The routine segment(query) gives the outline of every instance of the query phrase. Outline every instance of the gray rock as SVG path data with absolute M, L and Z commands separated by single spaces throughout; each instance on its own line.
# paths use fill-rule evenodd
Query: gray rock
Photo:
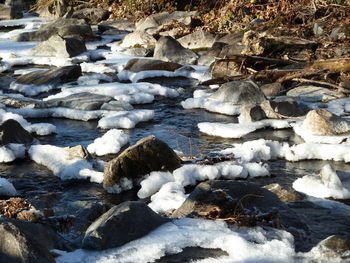
M 135 32 L 128 34 L 123 40 L 121 44 L 122 47 L 141 47 L 150 48 L 154 47 L 157 41 L 156 40 L 153 36 L 145 32 L 141 31 L 135 31 Z
M 77 146 L 70 146 L 62 148 L 68 153 L 70 159 L 73 159 L 77 158 L 82 159 L 86 159 L 88 160 L 92 158 L 90 154 L 86 148 L 84 146 L 80 145 L 75 145 Z
M 136 202 L 128 201 L 112 208 L 91 224 L 87 230 L 81 246 L 86 249 L 95 249 L 99 250 L 121 246 L 126 243 L 141 237 L 168 221 L 168 220 L 162 217 L 153 211 L 145 204 L 141 202 Z
M 8 119 L 0 125 L 0 144 L 3 145 L 10 143 L 27 144 L 25 145 L 31 144 L 33 140 L 33 136 L 27 131 L 16 121 L 12 119 Z
M 100 109 L 102 110 L 117 111 L 129 111 L 134 109 L 132 105 L 126 102 L 121 101 L 117 101 L 113 100 L 111 101 L 103 104 Z
M 125 52 L 125 54 L 132 56 L 139 57 L 152 57 L 154 52 L 154 49 L 152 48 L 145 48 L 139 47 L 141 48 L 128 48 Z
M 303 106 L 291 99 L 286 99 L 280 100 L 276 99 L 268 102 L 272 109 L 274 113 L 276 113 L 281 116 L 290 118 L 297 117 L 305 116 L 309 110 L 308 106 Z M 270 116 L 267 112 L 267 114 L 270 118 L 274 117 Z M 264 110 L 266 110 L 265 106 L 264 108 L 263 106 Z
M 128 20 L 115 20 L 113 21 L 105 21 L 99 24 L 98 27 L 99 31 L 101 31 L 103 32 L 109 29 L 115 29 L 132 32 L 135 31 L 135 27 L 136 28 L 134 23 Z
M 129 60 L 124 69 L 124 70 L 128 70 L 133 72 L 137 72 L 149 70 L 157 70 L 174 71 L 182 67 L 182 65 L 177 63 L 171 62 L 166 62 L 161 60 L 141 59 L 132 59 L 130 60 Z
M 243 32 L 239 32 L 237 33 L 227 34 L 223 36 L 217 38 L 215 42 L 216 43 L 224 43 L 228 45 L 233 45 L 242 44 L 242 42 L 244 34 Z
M 76 80 L 81 74 L 81 67 L 78 65 L 70 65 L 72 66 L 67 66 L 46 70 L 35 71 L 21 76 L 17 78 L 16 83 L 23 84 L 31 85 L 35 85 L 60 84 L 70 82 Z
M 14 97 L 6 95 L 0 95 L 0 103 L 1 103 L 8 107 L 15 108 L 32 107 L 37 108 L 41 108 L 46 107 L 45 102 L 42 101 L 42 100 L 30 98 L 28 97 Z
M 227 44 L 219 42 L 215 42 L 209 50 L 203 54 L 202 54 L 198 60 L 198 65 L 210 66 L 215 60 L 219 55 L 222 50 L 223 47 L 227 45 Z
M 55 233 L 50 229 L 41 225 L 23 221 L 8 219 L 2 219 L 0 222 L 0 262 L 23 263 L 43 263 L 56 262 L 50 252 L 50 249 L 53 249 L 58 239 Z
M 263 92 L 265 96 L 276 96 L 282 91 L 283 87 L 281 84 L 282 83 L 273 83 L 269 84 L 266 84 L 260 87 Z
M 90 24 L 97 24 L 102 21 L 105 20 L 107 20 L 110 14 L 111 13 L 107 10 L 106 10 L 99 8 L 84 8 L 73 12 L 71 16 L 71 18 L 84 19 Z
M 54 99 L 46 101 L 47 108 L 48 107 L 63 107 L 81 110 L 97 110 L 101 108 L 104 103 L 108 103 L 113 100 L 113 98 L 108 96 L 88 93 L 89 92 L 83 92 L 81 93 L 73 94 L 63 98 Z
M 266 100 L 265 96 L 261 90 L 256 84 L 251 81 L 231 81 L 233 82 L 228 82 L 224 84 L 215 92 L 209 97 L 212 100 L 231 103 L 234 104 L 245 105 L 243 104 L 254 105 L 259 104 Z
M 176 154 L 167 144 L 153 136 L 149 136 L 138 141 L 135 145 L 131 146 L 125 150 L 116 158 L 112 160 L 105 165 L 104 176 L 104 188 L 108 189 L 119 183 L 122 177 L 133 179 L 141 178 L 144 174 L 145 175 L 153 171 L 170 171 L 174 170 L 180 166 L 181 162 L 179 158 Z
M 276 194 L 279 199 L 284 202 L 296 202 L 300 201 L 304 199 L 304 195 L 299 192 L 295 191 L 292 187 L 286 187 L 279 185 L 281 184 L 273 183 L 275 184 L 270 184 L 263 187 L 264 188 Z
M 41 26 L 39 30 L 34 32 L 25 32 L 11 38 L 14 41 L 44 41 L 55 35 L 58 35 L 62 37 L 72 37 L 80 39 L 80 40 L 89 41 L 97 40 L 98 38 L 93 33 L 91 28 L 84 20 L 80 19 L 74 19 L 60 18 L 52 22 Z
M 136 30 L 138 30 L 143 31 L 149 28 L 158 27 L 174 20 L 182 23 L 186 25 L 190 25 L 192 21 L 191 15 L 192 16 L 198 15 L 196 11 L 189 12 L 181 11 L 175 11 L 170 13 L 168 12 L 164 12 L 156 14 L 151 15 L 139 21 L 136 25 Z
M 340 40 L 349 39 L 350 37 L 350 24 L 347 24 L 340 27 L 334 28 L 329 36 L 333 39 Z
M 305 120 L 303 121 L 302 128 L 307 130 L 314 135 L 325 136 L 329 136 L 341 134 L 350 132 L 350 122 L 346 119 L 342 118 L 327 111 L 322 109 L 317 109 L 315 110 L 311 110 L 306 116 Z
M 20 9 L 16 8 L 16 7 L 3 4 L 0 4 L 0 20 L 8 20 L 21 18 L 23 15 Z
M 173 62 L 181 64 L 195 64 L 197 61 L 199 57 L 196 53 L 190 50 L 185 48 L 178 42 L 174 39 L 170 37 L 161 37 L 157 42 L 155 47 L 154 56 L 155 59 L 160 59 L 160 60 Z
M 313 250 L 316 250 L 325 257 L 330 259 L 329 260 L 337 258 L 340 259 L 345 259 L 349 260 L 350 248 L 350 236 L 332 235 L 321 241 Z M 343 234 L 347 234 L 349 233 L 345 233 Z
M 278 211 L 281 222 L 285 229 L 293 234 L 298 243 L 303 240 L 304 236 L 308 231 L 307 225 L 299 218 L 297 214 L 290 209 L 287 205 L 280 201 L 275 194 L 255 184 L 246 182 L 239 182 L 231 180 L 225 181 L 217 180 L 200 183 L 188 197 L 185 201 L 171 216 L 175 218 L 182 218 L 190 216 L 197 218 L 201 218 L 206 208 L 210 209 L 213 205 L 218 207 L 223 210 L 227 209 L 227 205 L 228 200 L 239 200 L 241 205 L 244 209 L 248 209 L 252 211 L 256 209 L 263 213 L 269 212 L 273 209 L 277 209 Z
M 54 3 L 54 9 L 53 6 L 49 4 L 44 6 L 44 7 L 36 9 L 35 11 L 42 17 L 44 17 L 50 19 L 56 19 L 62 17 L 70 11 L 71 11 L 71 9 L 69 5 L 69 0 L 56 0 Z
M 295 97 L 301 100 L 308 102 L 312 102 L 327 101 L 343 97 L 343 95 L 337 92 L 326 88 L 314 86 L 306 85 L 302 85 L 300 86 L 290 90 L 285 94 L 288 96 Z
M 191 49 L 210 48 L 211 48 L 215 40 L 215 36 L 209 32 L 203 31 L 204 30 L 199 30 L 192 33 L 184 36 L 179 39 L 178 40 L 178 41 L 183 47 Z
M 86 47 L 84 42 L 78 39 L 72 38 L 64 38 L 58 35 L 56 35 L 51 37 L 47 40 L 41 43 L 37 46 L 30 50 L 30 55 L 35 56 L 40 56 L 59 57 L 63 57 L 67 58 L 76 56 L 86 51 Z

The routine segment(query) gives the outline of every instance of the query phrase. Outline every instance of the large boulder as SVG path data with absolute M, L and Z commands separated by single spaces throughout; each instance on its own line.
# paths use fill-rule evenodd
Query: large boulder
M 58 35 L 62 37 L 72 37 L 77 38 L 81 40 L 88 41 L 92 41 L 98 39 L 93 33 L 91 28 L 85 21 L 81 19 L 65 18 L 60 18 L 52 22 L 41 26 L 38 31 L 22 33 L 11 38 L 12 40 L 17 41 L 44 41 L 55 35 Z
M 156 40 L 153 36 L 145 32 L 141 31 L 135 31 L 135 32 L 128 34 L 123 40 L 121 44 L 122 47 L 146 47 L 144 48 L 154 47 L 157 41 Z
M 18 77 L 15 83 L 30 85 L 56 85 L 68 82 L 75 81 L 82 74 L 80 65 L 70 65 L 72 66 L 67 66 L 46 70 L 35 71 Z
M 84 19 L 90 24 L 97 24 L 102 21 L 105 20 L 107 20 L 110 14 L 111 13 L 107 10 L 99 8 L 85 8 L 78 10 L 73 12 L 73 13 L 70 18 Z
M 20 10 L 17 8 L 16 7 L 3 4 L 0 4 L 0 20 L 8 20 L 20 18 L 23 16 L 21 10 Z
M 84 42 L 78 39 L 72 38 L 64 38 L 58 35 L 56 35 L 41 43 L 37 46 L 30 50 L 30 55 L 35 56 L 61 57 L 68 58 L 76 56 L 86 51 L 86 47 Z
M 165 24 L 174 20 L 178 22 L 182 23 L 186 25 L 190 25 L 192 21 L 191 17 L 196 15 L 198 13 L 195 11 L 190 12 L 180 11 L 175 11 L 170 13 L 168 12 L 164 12 L 156 14 L 151 15 L 139 21 L 136 25 L 136 30 L 144 31 L 150 28 L 153 28 L 161 26 Z
M 167 144 L 153 136 L 149 136 L 140 140 L 134 145 L 125 150 L 116 158 L 112 160 L 105 165 L 104 176 L 104 187 L 108 189 L 113 186 L 119 184 L 120 180 L 125 177 L 131 179 L 137 179 L 153 171 L 171 171 L 177 169 L 180 165 L 181 162 L 179 158 L 176 154 Z
M 197 61 L 199 57 L 196 53 L 190 50 L 185 48 L 177 41 L 171 37 L 168 37 L 164 36 L 158 39 L 155 47 L 154 56 L 155 59 L 159 59 L 165 61 L 169 61 L 177 63 L 184 65 L 189 64 L 195 64 Z
M 199 30 L 192 33 L 184 36 L 178 39 L 178 41 L 183 47 L 191 49 L 211 48 L 215 40 L 215 35 L 212 34 L 203 30 Z
M 126 243 L 139 238 L 147 234 L 156 228 L 168 221 L 168 220 L 162 217 L 149 208 L 147 205 L 141 202 L 129 201 L 112 208 L 105 213 L 89 226 L 86 232 L 83 240 L 82 247 L 86 249 L 94 249 L 101 250 L 120 246 Z
M 31 144 L 33 140 L 33 138 L 31 134 L 27 131 L 16 121 L 12 119 L 8 119 L 0 125 L 0 145 L 4 145 L 9 143 L 26 144 Z
M 350 237 L 347 233 L 343 233 L 346 235 L 333 235 L 328 237 L 320 242 L 319 243 L 315 248 L 313 248 L 311 252 L 315 252 L 315 254 L 320 254 L 329 262 L 344 262 L 349 260 L 350 246 Z M 346 261 L 341 261 L 344 260 Z
M 136 58 L 128 61 L 127 65 L 125 66 L 124 70 L 128 70 L 134 72 L 146 71 L 151 70 L 157 70 L 174 71 L 182 67 L 180 64 L 172 62 L 167 62 L 159 60 L 141 59 L 136 59 Z
M 96 94 L 92 94 L 87 92 L 83 92 L 81 93 L 73 94 L 66 97 L 54 99 L 46 101 L 46 105 L 49 107 L 63 107 L 75 109 L 80 110 L 99 110 L 102 106 L 104 104 L 109 102 L 113 100 L 113 98 L 109 96 L 102 95 Z
M 297 242 L 301 241 L 308 230 L 307 225 L 300 219 L 296 213 L 289 208 L 286 204 L 279 200 L 275 194 L 253 183 L 245 182 L 214 180 L 200 183 L 188 197 L 184 203 L 171 215 L 175 218 L 193 217 L 200 218 L 212 215 L 217 211 L 221 216 L 228 217 L 233 217 L 239 213 L 239 209 L 243 209 L 246 214 L 249 210 L 252 213 L 268 213 L 278 210 L 278 218 L 276 223 L 281 223 L 286 230 L 292 233 L 295 237 Z
M 42 225 L 23 221 L 7 219 L 0 219 L 0 262 L 23 263 L 45 263 L 56 262 L 50 252 L 51 249 L 55 248 L 58 239 L 55 233 L 49 228 Z
M 224 84 L 215 92 L 209 97 L 209 99 L 217 101 L 230 103 L 234 104 L 245 105 L 243 104 L 254 105 L 259 104 L 266 100 L 265 96 L 261 90 L 254 82 L 250 81 L 231 81 L 233 82 L 228 82 Z
M 323 109 L 315 109 L 317 110 L 312 110 L 307 114 L 305 119 L 302 124 L 302 128 L 308 131 L 314 135 L 325 136 L 329 136 L 341 134 L 350 132 L 350 122 L 346 119 L 342 118 L 327 111 Z

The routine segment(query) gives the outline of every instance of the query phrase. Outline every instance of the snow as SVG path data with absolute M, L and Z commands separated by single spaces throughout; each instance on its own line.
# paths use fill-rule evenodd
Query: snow
M 61 256 L 55 259 L 57 263 L 109 263 L 136 262 L 140 263 L 145 262 L 153 262 L 167 254 L 174 254 L 179 253 L 186 247 L 219 248 L 228 253 L 228 256 L 223 256 L 216 259 L 210 259 L 210 262 L 225 263 L 239 262 L 243 263 L 254 262 L 258 263 L 267 262 L 273 263 L 276 262 L 294 262 L 295 254 L 293 244 L 293 237 L 288 232 L 281 230 L 265 230 L 261 228 L 234 228 L 230 229 L 225 222 L 185 218 L 164 224 L 144 237 L 130 242 L 121 247 L 97 252 L 79 249 L 70 253 L 61 252 Z M 205 260 L 201 262 L 209 262 Z
M 173 182 L 175 180 L 174 179 L 173 175 L 169 172 L 151 172 L 148 177 L 142 181 L 141 182 L 141 188 L 137 194 L 139 198 L 146 198 L 154 194 L 165 184 L 169 182 Z
M 203 97 L 195 98 L 189 98 L 182 102 L 181 103 L 181 104 L 184 109 L 205 109 L 210 112 L 219 113 L 229 115 L 238 115 L 240 112 L 240 106 L 229 103 L 210 100 L 205 96 Z
M 84 159 L 78 158 L 71 158 L 68 152 L 63 148 L 51 145 L 32 145 L 28 152 L 31 159 L 37 163 L 45 166 L 52 171 L 52 172 L 63 180 L 76 179 L 84 179 L 90 176 L 90 181 L 95 182 L 103 182 L 103 173 L 97 173 L 87 171 L 89 170 L 93 170 L 92 164 L 88 161 Z
M 293 188 L 298 191 L 306 194 L 312 196 L 322 198 L 327 198 L 331 197 L 337 199 L 350 199 L 350 192 L 343 184 L 335 171 L 331 167 L 328 163 L 322 169 L 320 175 L 307 175 L 303 177 L 296 180 L 293 184 Z
M 108 193 L 118 194 L 122 192 L 123 191 L 129 190 L 133 188 L 133 183 L 131 179 L 124 177 L 123 176 L 120 180 L 120 183 L 107 188 L 108 189 L 106 189 Z
M 6 163 L 11 162 L 18 158 L 24 158 L 25 156 L 25 146 L 21 144 L 6 144 L 8 145 L 1 146 L 0 149 L 0 163 Z
M 129 129 L 133 128 L 140 122 L 148 121 L 154 118 L 154 111 L 152 110 L 134 110 L 132 111 L 123 111 L 112 113 L 106 114 L 107 116 L 100 119 L 98 123 L 98 127 L 104 129 L 120 128 Z
M 8 181 L 8 180 L 4 178 L 0 178 L 0 195 L 9 196 L 13 196 L 17 195 L 17 192 L 15 188 L 12 183 Z
M 56 84 L 33 85 L 29 84 L 23 84 L 15 82 L 12 82 L 10 85 L 9 89 L 12 90 L 22 93 L 27 96 L 35 96 L 41 93 L 47 92 L 59 88 Z
M 108 154 L 117 153 L 120 151 L 121 147 L 128 143 L 129 141 L 129 136 L 122 131 L 123 130 L 112 129 L 108 131 L 107 131 L 102 137 L 95 139 L 93 143 L 89 145 L 88 145 L 87 149 L 91 154 L 95 154 L 98 156 L 100 156 Z
M 208 122 L 198 123 L 198 127 L 200 131 L 209 135 L 222 137 L 227 138 L 240 138 L 256 130 L 265 128 L 270 127 L 276 129 L 282 129 L 290 127 L 290 120 L 278 120 L 266 119 L 268 120 L 263 120 L 250 123 L 214 123 Z

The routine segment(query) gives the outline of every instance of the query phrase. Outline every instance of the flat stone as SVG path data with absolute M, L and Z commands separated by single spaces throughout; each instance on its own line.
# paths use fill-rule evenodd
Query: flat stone
M 293 188 L 289 187 L 284 187 L 279 184 L 275 183 L 273 184 L 271 184 L 264 186 L 264 188 L 276 194 L 279 199 L 284 202 L 295 202 L 300 201 L 304 199 L 304 195 L 299 192 L 295 191 Z
M 141 59 L 130 59 L 124 68 L 124 70 L 128 70 L 134 72 L 146 71 L 151 70 L 157 70 L 174 71 L 182 67 L 182 65 L 177 63 L 171 62 L 166 62 L 161 60 Z
M 343 95 L 338 93 L 337 91 L 330 90 L 326 88 L 314 86 L 307 85 L 303 85 L 292 89 L 285 94 L 288 96 L 295 97 L 299 99 L 308 102 L 310 102 L 327 101 L 343 97 Z
M 123 40 L 121 44 L 122 47 L 143 47 L 147 48 L 154 47 L 157 41 L 156 40 L 153 36 L 145 32 L 141 31 L 135 31 L 135 32 L 128 34 Z
M 113 207 L 101 216 L 88 227 L 81 246 L 85 249 L 101 250 L 120 246 L 126 243 L 144 236 L 154 229 L 169 221 L 162 217 L 149 208 L 147 205 L 141 202 L 129 201 L 120 204 L 120 205 Z
M 107 103 L 103 103 L 103 104 L 100 108 L 101 110 L 118 111 L 129 111 L 134 109 L 134 107 L 129 103 L 121 101 L 117 101 L 113 100 Z
M 211 48 L 215 40 L 215 35 L 212 34 L 208 32 L 201 30 L 199 30 L 192 33 L 184 36 L 178 39 L 178 41 L 183 47 L 191 49 L 210 48 Z

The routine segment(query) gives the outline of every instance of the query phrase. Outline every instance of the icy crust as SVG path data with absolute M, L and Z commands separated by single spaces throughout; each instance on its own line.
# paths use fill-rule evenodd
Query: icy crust
M 14 113 L 5 111 L 4 109 L 0 109 L 0 123 L 2 123 L 9 119 L 13 119 L 20 123 L 22 127 L 28 131 L 28 132 L 37 134 L 38 135 L 43 136 L 51 134 L 56 133 L 56 126 L 53 125 L 49 123 L 39 123 L 33 124 L 24 119 L 21 115 Z
M 331 144 L 337 144 L 344 143 L 348 144 L 350 141 L 350 134 L 341 135 L 333 136 L 322 136 L 314 135 L 307 130 L 302 126 L 302 122 L 297 122 L 299 123 L 292 124 L 293 129 L 295 133 L 301 137 L 306 142 L 314 143 Z
M 270 127 L 274 129 L 282 129 L 291 127 L 290 122 L 292 120 L 277 120 L 268 119 L 249 123 L 213 123 L 207 122 L 199 123 L 198 126 L 199 130 L 204 133 L 209 135 L 221 137 L 226 138 L 240 138 L 246 135 L 259 129 Z
M 27 15 L 23 17 L 24 18 L 9 20 L 1 20 L 0 23 L 0 27 L 8 27 L 23 26 L 27 26 L 33 23 L 43 24 L 47 22 L 47 19 L 40 17 L 28 15 Z
M 154 111 L 152 110 L 135 110 L 131 111 L 124 111 L 112 113 L 105 114 L 105 117 L 101 118 L 98 123 L 98 127 L 103 129 L 122 128 L 126 129 L 130 129 L 135 127 L 137 123 L 152 120 L 154 117 Z
M 158 84 L 144 83 L 135 83 L 131 84 L 115 83 L 106 83 L 102 84 L 71 87 L 67 88 L 62 88 L 62 91 L 54 95 L 52 95 L 44 99 L 44 101 L 54 99 L 63 98 L 77 93 L 86 92 L 99 95 L 103 95 L 112 97 L 117 100 L 127 102 L 131 104 L 140 104 L 153 102 L 154 96 L 158 95 L 173 98 L 179 95 L 177 91 L 173 89 L 162 86 Z
M 285 231 L 272 229 L 266 230 L 259 228 L 229 228 L 225 222 L 185 218 L 166 223 L 142 238 L 130 242 L 120 247 L 96 252 L 79 249 L 73 252 L 67 253 L 58 250 L 62 255 L 55 259 L 57 263 L 100 263 L 153 262 L 168 254 L 174 254 L 179 253 L 186 247 L 218 248 L 228 253 L 228 256 L 224 256 L 214 259 L 198 261 L 196 262 L 215 262 L 219 263 L 246 262 L 254 262 L 258 263 L 267 262 L 275 263 L 280 262 L 295 262 L 295 255 L 292 235 Z
M 200 68 L 197 70 L 192 71 L 185 68 L 178 68 L 180 69 L 174 71 L 174 72 L 170 71 L 160 70 L 153 70 L 137 72 L 133 72 L 126 70 L 124 70 L 119 73 L 118 74 L 118 78 L 123 81 L 130 81 L 134 83 L 138 82 L 143 79 L 149 78 L 162 77 L 181 77 L 197 79 L 202 82 L 207 80 L 211 78 L 208 72 L 208 68 Z
M 8 181 L 8 180 L 4 178 L 0 178 L 0 195 L 10 196 L 14 196 L 17 195 L 17 191 L 16 190 L 12 183 Z
M 185 165 L 173 171 L 173 173 L 167 172 L 153 172 L 144 179 L 141 183 L 141 188 L 138 193 L 138 198 L 145 198 L 151 196 L 151 202 L 149 205 L 154 211 L 166 213 L 181 206 L 186 198 L 184 186 L 195 185 L 200 181 L 220 179 L 220 178 L 231 179 L 253 177 L 269 176 L 270 174 L 267 164 L 257 163 L 242 163 L 234 161 L 216 163 L 215 165 L 201 165 L 193 164 Z
M 60 88 L 56 86 L 58 85 L 51 84 L 45 85 L 33 85 L 21 84 L 16 82 L 12 82 L 10 85 L 9 89 L 12 90 L 17 91 L 27 96 L 35 96 L 41 93 L 50 91 L 55 89 L 59 89 Z
M 89 178 L 91 182 L 103 183 L 103 172 L 94 171 L 92 163 L 84 159 L 78 158 L 71 158 L 66 150 L 62 148 L 56 146 L 50 145 L 34 145 L 30 147 L 28 152 L 31 159 L 37 163 L 45 166 L 52 171 L 55 175 L 59 177 L 63 180 L 76 179 L 84 179 Z
M 22 144 L 6 144 L 8 145 L 1 146 L 0 149 L 0 163 L 6 163 L 11 162 L 18 158 L 24 158 L 25 156 L 25 151 L 26 149 L 24 145 Z
M 132 128 L 136 126 L 136 124 L 142 121 L 148 121 L 154 118 L 154 110 L 141 110 L 125 111 L 115 112 L 103 110 L 88 111 L 71 109 L 67 108 L 49 108 L 45 109 L 23 108 L 19 108 L 17 109 L 6 109 L 18 115 L 19 114 L 28 118 L 45 118 L 49 117 L 60 118 L 64 118 L 76 120 L 87 121 L 96 119 L 100 119 L 98 127 L 105 129 L 120 128 Z M 1 109 L 0 112 L 1 115 Z
M 328 198 L 330 197 L 338 199 L 350 199 L 349 183 L 347 186 L 343 184 L 336 172 L 332 169 L 330 165 L 325 165 L 322 169 L 320 175 L 307 175 L 303 177 L 296 180 L 293 184 L 293 188 L 298 191 L 314 197 L 323 198 Z M 346 177 L 349 177 L 348 173 Z
M 101 137 L 96 139 L 95 139 L 93 143 L 89 145 L 88 145 L 87 149 L 91 154 L 95 154 L 98 156 L 100 156 L 108 154 L 117 153 L 120 151 L 121 147 L 128 143 L 129 141 L 129 136 L 122 131 L 122 130 L 113 129 L 108 131 Z

